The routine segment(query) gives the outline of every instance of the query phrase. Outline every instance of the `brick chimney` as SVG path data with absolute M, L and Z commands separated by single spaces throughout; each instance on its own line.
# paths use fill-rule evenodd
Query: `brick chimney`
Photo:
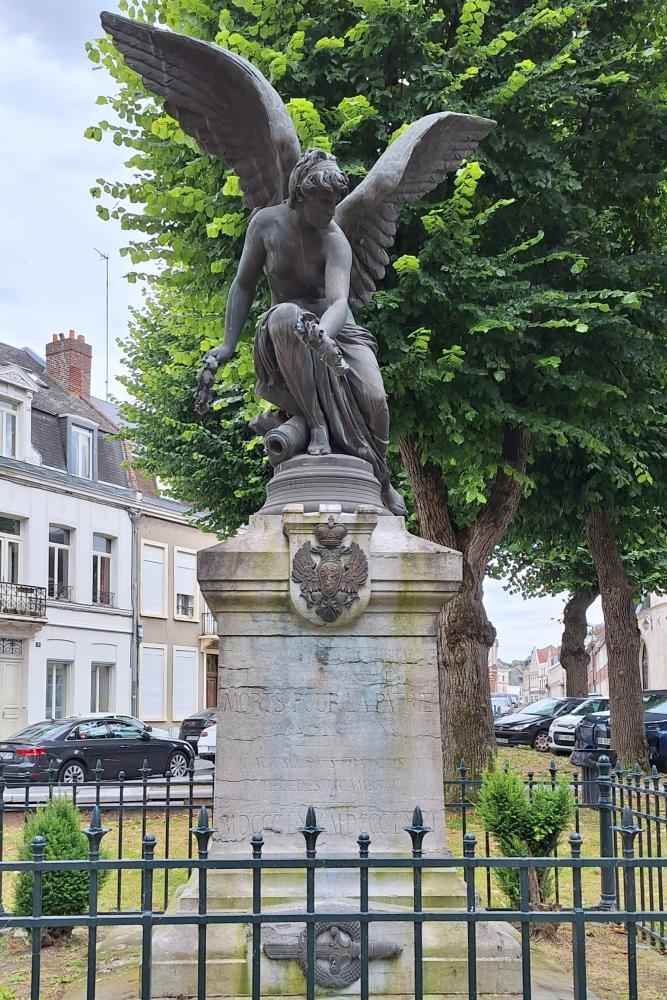
M 87 400 L 90 398 L 92 346 L 85 342 L 85 338 L 80 335 L 76 337 L 75 330 L 70 330 L 67 338 L 63 333 L 53 335 L 52 342 L 46 344 L 46 373 L 55 379 L 72 392 Z

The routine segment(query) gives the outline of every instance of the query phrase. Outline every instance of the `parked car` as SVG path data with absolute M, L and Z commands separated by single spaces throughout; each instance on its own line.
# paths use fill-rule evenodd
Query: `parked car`
M 505 693 L 491 693 L 491 704 L 494 719 L 508 713 L 514 709 L 517 704 L 516 696 Z
M 132 716 L 118 713 L 99 712 L 91 713 L 85 717 L 87 718 L 120 719 L 147 731 L 157 736 L 168 739 L 171 738 L 170 733 L 166 730 L 147 724 Z
M 208 728 L 216 725 L 217 719 L 217 710 L 214 708 L 208 708 L 191 715 L 184 719 L 181 725 L 179 733 L 179 739 L 187 741 L 192 746 L 196 753 L 200 753 L 199 743 L 201 734 Z
M 667 773 L 667 690 L 647 691 L 642 692 L 645 711 L 644 719 L 645 731 L 649 749 L 649 761 L 661 771 Z M 610 712 L 606 711 L 585 716 L 578 725 L 575 734 L 574 751 L 594 749 L 601 750 L 611 748 L 613 741 Z
M 199 738 L 198 751 L 200 758 L 213 762 L 215 762 L 217 737 L 217 723 L 213 719 L 201 733 Z
M 582 721 L 582 717 L 588 714 L 608 710 L 608 698 L 598 695 L 593 695 L 574 708 L 571 712 L 556 718 L 552 723 L 549 730 L 549 745 L 551 750 L 557 753 L 570 753 L 574 745 L 577 724 Z
M 58 781 L 65 783 L 84 782 L 92 777 L 97 760 L 101 761 L 104 779 L 116 779 L 122 770 L 128 779 L 137 778 L 145 759 L 153 774 L 162 775 L 169 771 L 173 777 L 184 777 L 195 755 L 190 745 L 178 739 L 159 736 L 137 720 L 130 722 L 120 718 L 97 715 L 36 723 L 0 743 L 0 758 L 4 766 L 4 776 L 8 783 L 48 781 L 50 763 Z
M 496 720 L 494 724 L 496 743 L 500 745 L 528 745 L 541 752 L 549 752 L 549 728 L 554 719 L 571 711 L 585 699 L 582 698 L 548 698 L 526 705 L 520 710 Z

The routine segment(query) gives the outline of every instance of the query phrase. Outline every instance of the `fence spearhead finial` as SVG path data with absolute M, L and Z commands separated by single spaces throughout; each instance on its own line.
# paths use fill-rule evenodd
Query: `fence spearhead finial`
M 421 808 L 418 804 L 413 811 L 412 821 L 409 826 L 404 827 L 405 831 L 409 833 L 412 841 L 413 857 L 420 857 L 422 852 L 422 846 L 423 840 L 426 834 L 431 831 L 431 828 L 425 826 L 423 820 L 423 816 Z
M 209 824 L 209 818 L 207 806 L 202 806 L 199 811 L 198 822 L 197 826 L 190 828 L 190 832 L 195 836 L 197 840 L 199 857 L 202 858 L 207 856 L 210 839 L 216 831 Z
M 100 845 L 102 838 L 109 832 L 108 828 L 103 828 L 101 820 L 101 812 L 99 806 L 95 805 L 91 812 L 90 825 L 82 831 L 88 839 L 89 849 L 89 856 L 93 861 L 99 857 Z
M 325 830 L 318 826 L 314 807 L 312 805 L 307 808 L 305 825 L 298 830 L 304 835 L 306 846 L 306 854 L 307 858 L 314 858 L 316 853 L 316 843 L 319 836 Z

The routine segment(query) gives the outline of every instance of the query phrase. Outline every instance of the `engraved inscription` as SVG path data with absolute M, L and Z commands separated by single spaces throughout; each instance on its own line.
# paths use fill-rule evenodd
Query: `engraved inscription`
M 398 683 L 390 690 L 374 690 L 369 687 L 364 690 L 330 691 L 323 692 L 306 689 L 286 689 L 269 692 L 258 688 L 231 688 L 220 690 L 218 700 L 219 713 L 234 712 L 245 715 L 280 714 L 291 711 L 322 714 L 347 712 L 376 713 L 430 713 L 437 710 L 437 692 L 435 688 L 419 687 Z

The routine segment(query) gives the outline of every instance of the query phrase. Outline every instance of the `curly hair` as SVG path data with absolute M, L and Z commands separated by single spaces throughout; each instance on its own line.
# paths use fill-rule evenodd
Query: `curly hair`
M 349 188 L 348 178 L 340 168 L 334 156 L 319 148 L 310 148 L 302 156 L 294 167 L 290 175 L 288 187 L 288 204 L 292 208 L 310 192 L 318 190 L 325 190 L 334 192 L 340 201 L 348 192 Z

